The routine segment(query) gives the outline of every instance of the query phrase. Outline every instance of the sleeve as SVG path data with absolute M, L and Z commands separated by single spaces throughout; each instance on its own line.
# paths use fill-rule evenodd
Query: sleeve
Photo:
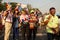
M 20 24 L 20 16 L 18 16 L 18 21 Z
M 27 14 L 26 19 L 27 20 L 29 21 L 29 16 Z
M 57 25 L 59 22 L 58 21 L 58 17 L 56 17 L 56 21 Z
M 40 24 L 42 19 L 42 18 L 40 16 L 39 21 Z
M 22 16 L 19 17 L 19 21 L 21 24 L 22 20 Z

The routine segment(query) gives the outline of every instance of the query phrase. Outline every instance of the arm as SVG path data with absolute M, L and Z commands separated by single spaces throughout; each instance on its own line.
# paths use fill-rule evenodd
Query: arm
M 3 15 L 6 16 L 7 14 L 7 12 L 5 10 Z
M 44 20 L 44 24 L 47 25 L 51 17 L 52 16 L 46 16 Z

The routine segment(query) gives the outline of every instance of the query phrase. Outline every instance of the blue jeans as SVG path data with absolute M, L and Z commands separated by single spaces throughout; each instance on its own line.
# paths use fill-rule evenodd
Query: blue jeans
M 57 34 L 47 33 L 48 40 L 55 40 L 53 39 L 59 40 L 59 36 Z
M 18 23 L 18 19 L 17 21 L 13 23 L 13 40 L 15 40 L 19 38 L 19 32 Z
M 19 32 L 18 28 L 13 27 L 13 40 L 15 40 L 19 38 Z

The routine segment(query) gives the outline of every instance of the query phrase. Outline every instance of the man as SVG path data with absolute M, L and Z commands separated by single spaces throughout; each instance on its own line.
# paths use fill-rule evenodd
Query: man
M 49 11 L 50 13 L 50 14 L 46 16 L 44 20 L 44 24 L 47 25 L 46 27 L 48 40 L 53 40 L 54 39 L 59 40 L 58 37 L 59 28 L 58 25 L 58 17 L 54 14 L 56 13 L 56 9 L 53 7 L 51 7 Z
M 5 31 L 4 40 L 9 40 L 9 36 L 11 31 L 12 23 L 12 17 L 11 6 L 9 4 L 9 8 L 8 6 L 7 11 L 4 12 L 4 16 L 6 17 L 5 20 Z

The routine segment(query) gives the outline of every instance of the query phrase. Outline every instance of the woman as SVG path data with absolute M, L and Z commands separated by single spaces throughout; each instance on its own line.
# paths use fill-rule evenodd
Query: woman
M 27 38 L 29 33 L 28 30 L 29 25 L 28 20 L 29 19 L 28 15 L 27 15 L 25 10 L 22 10 L 20 18 L 21 30 L 22 36 L 22 40 L 26 40 L 25 35 L 27 32 Z
M 37 26 L 36 27 L 37 18 L 34 13 L 34 10 L 32 10 L 30 15 L 29 24 L 29 31 L 30 29 L 29 33 L 29 37 L 30 39 L 28 40 L 33 40 L 31 39 L 35 40 L 36 36 L 36 32 Z M 32 36 L 32 34 L 33 34 L 33 35 Z
M 18 25 L 19 21 L 18 23 L 19 18 L 18 15 L 19 14 L 18 10 L 15 10 L 13 14 L 13 26 L 12 24 L 13 28 L 13 40 L 15 40 L 19 38 L 19 32 L 18 27 L 19 29 Z

